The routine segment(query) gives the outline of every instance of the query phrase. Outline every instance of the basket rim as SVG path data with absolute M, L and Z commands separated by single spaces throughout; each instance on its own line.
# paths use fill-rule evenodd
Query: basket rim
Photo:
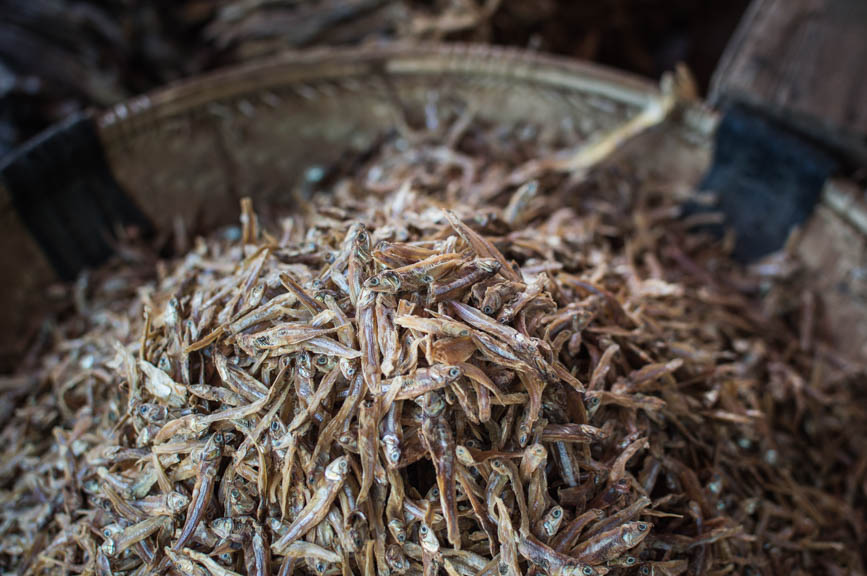
M 476 75 L 538 84 L 544 88 L 582 92 L 640 107 L 659 96 L 658 87 L 649 79 L 601 65 L 561 56 L 515 48 L 476 44 L 395 42 L 361 47 L 331 47 L 286 51 L 267 58 L 224 68 L 171 83 L 127 100 L 95 114 L 95 119 L 104 144 L 108 146 L 132 132 L 139 132 L 166 120 L 192 112 L 205 105 L 277 88 L 316 80 L 323 81 L 373 74 L 398 75 Z

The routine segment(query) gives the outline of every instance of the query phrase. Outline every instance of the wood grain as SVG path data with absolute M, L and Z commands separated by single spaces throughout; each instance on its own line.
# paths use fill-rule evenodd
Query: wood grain
M 867 158 L 867 5 L 864 0 L 753 0 L 723 57 L 712 82 L 710 100 L 719 107 L 735 101 L 752 105 L 819 140 L 861 160 Z

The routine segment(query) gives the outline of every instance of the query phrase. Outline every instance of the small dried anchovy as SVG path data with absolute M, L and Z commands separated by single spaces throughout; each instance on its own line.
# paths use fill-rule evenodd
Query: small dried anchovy
M 666 188 L 625 160 L 575 177 L 542 160 L 569 143 L 443 114 L 443 119 L 411 137 L 393 136 L 352 164 L 353 174 L 335 166 L 302 213 L 263 212 L 261 223 L 249 201 L 243 202 L 240 233 L 222 231 L 195 242 L 192 252 L 157 265 L 143 252 L 83 278 L 73 290 L 76 310 L 49 330 L 35 361 L 2 382 L 5 399 L 26 396 L 2 431 L 0 481 L 0 567 L 21 574 L 553 574 L 863 574 L 867 496 L 864 398 L 855 381 L 864 369 L 840 358 L 815 335 L 811 349 L 800 347 L 799 276 L 741 271 L 726 259 L 722 244 L 688 233 Z M 515 185 L 530 164 L 535 179 Z

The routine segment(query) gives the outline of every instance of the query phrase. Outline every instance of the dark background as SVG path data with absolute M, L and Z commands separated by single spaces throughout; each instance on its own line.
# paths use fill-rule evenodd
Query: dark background
M 301 0 L 0 0 L 0 158 L 17 144 L 74 111 L 90 106 L 103 107 L 174 80 L 226 65 L 266 56 L 284 49 L 335 44 L 356 44 L 397 39 L 487 42 L 546 51 L 597 62 L 654 78 L 680 61 L 687 63 L 704 91 L 721 54 L 748 2 L 743 0 Z

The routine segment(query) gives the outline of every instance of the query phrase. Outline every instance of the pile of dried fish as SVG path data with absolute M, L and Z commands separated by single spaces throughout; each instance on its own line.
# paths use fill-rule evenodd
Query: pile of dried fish
M 0 567 L 21 574 L 385 574 L 514 575 L 863 573 L 867 491 L 863 373 L 820 342 L 816 298 L 801 296 L 795 262 L 783 257 L 751 273 L 730 265 L 719 242 L 688 233 L 670 193 L 624 163 L 576 176 L 533 160 L 566 145 L 523 127 L 510 129 L 432 113 L 426 131 L 392 136 L 352 162 L 308 173 L 315 193 L 302 211 L 280 216 L 244 201 L 240 226 L 197 239 L 188 255 L 156 265 L 156 278 L 141 280 L 153 264 L 130 248 L 115 266 L 83 278 L 74 289 L 76 313 L 51 328 L 33 368 L 3 382 L 5 398 L 23 398 L 3 429 L 0 504 Z

